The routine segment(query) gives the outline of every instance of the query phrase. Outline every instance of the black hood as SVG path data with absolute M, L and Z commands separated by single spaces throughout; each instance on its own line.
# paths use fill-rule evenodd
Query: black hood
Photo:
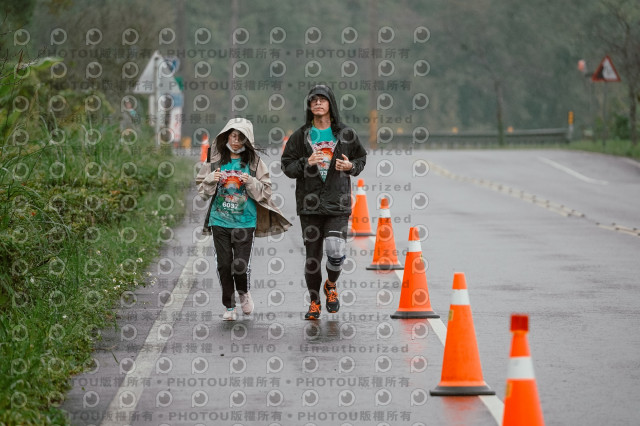
M 332 128 L 336 129 L 341 122 L 340 119 L 338 106 L 333 92 L 328 86 L 324 85 L 316 85 L 310 90 L 305 99 L 304 107 L 306 114 L 306 124 L 311 126 L 313 118 L 313 114 L 309 107 L 309 99 L 314 95 L 321 95 L 325 97 L 329 100 L 330 106 L 330 113 L 332 125 Z

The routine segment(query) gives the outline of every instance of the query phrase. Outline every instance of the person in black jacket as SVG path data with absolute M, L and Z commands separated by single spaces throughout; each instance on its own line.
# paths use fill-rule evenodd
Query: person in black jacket
M 327 277 L 323 287 L 326 298 L 326 307 L 329 313 L 336 313 L 340 308 L 336 284 L 345 258 L 348 219 L 351 213 L 351 176 L 357 176 L 366 165 L 366 152 L 354 130 L 341 122 L 335 96 L 327 85 L 315 85 L 305 98 L 306 122 L 290 136 L 282 155 L 281 162 L 282 171 L 289 177 L 296 179 L 296 210 L 300 218 L 306 252 L 305 278 L 310 297 L 310 307 L 304 319 L 318 319 L 321 312 L 320 289 L 322 282 L 321 265 L 324 247 L 327 255 L 326 269 Z

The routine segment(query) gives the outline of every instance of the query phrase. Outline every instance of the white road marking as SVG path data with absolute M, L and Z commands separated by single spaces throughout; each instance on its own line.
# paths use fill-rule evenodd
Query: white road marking
M 479 398 L 483 402 L 498 425 L 502 424 L 504 409 L 504 403 L 500 398 L 495 395 L 480 395 Z M 445 347 L 447 330 L 443 322 L 440 318 L 429 318 L 428 322 L 443 346 Z M 394 270 L 400 281 L 402 282 L 404 270 Z M 372 241 L 375 248 L 375 237 L 370 236 L 368 240 Z
M 568 167 L 554 161 L 545 157 L 538 157 L 539 160 L 578 179 L 591 184 L 606 185 L 609 183 L 607 181 L 590 178 Z
M 429 318 L 428 320 L 432 328 L 443 346 L 445 345 L 446 337 L 446 327 L 440 318 Z M 399 279 L 400 283 L 402 283 L 404 271 L 402 270 L 394 270 Z M 373 243 L 375 248 L 375 237 L 370 235 L 369 240 Z M 415 243 L 419 243 L 419 241 Z
M 478 397 L 485 405 L 488 409 L 491 414 L 494 418 L 498 425 L 502 425 L 502 423 L 504 412 L 504 403 L 495 395 L 482 395 Z
M 428 321 L 436 335 L 440 341 L 443 346 L 445 345 L 446 337 L 446 331 L 447 333 L 446 327 L 440 318 L 428 318 Z M 402 284 L 403 275 L 404 271 L 402 270 L 394 270 L 394 271 Z
M 104 420 L 100 425 L 105 426 L 118 426 L 129 423 L 130 416 L 136 409 L 143 391 L 143 379 L 151 377 L 151 373 L 158 359 L 164 350 L 167 340 L 159 338 L 159 328 L 168 324 L 173 326 L 177 317 L 174 313 L 181 312 L 185 301 L 190 293 L 194 280 L 193 266 L 195 261 L 201 258 L 191 256 L 188 260 L 183 269 L 169 300 L 173 299 L 172 303 L 164 306 L 162 312 L 152 326 L 142 348 L 153 348 L 153 350 L 139 352 L 135 360 L 136 368 L 127 374 L 106 411 L 113 418 Z M 135 402 L 127 407 L 121 407 L 119 402 L 120 396 L 124 392 L 134 393 Z M 196 253 L 210 244 L 210 239 L 198 240 Z M 116 421 L 115 412 L 126 413 L 126 421 Z M 168 318 L 166 322 L 158 320 L 160 318 Z
M 443 346 L 445 345 L 446 339 L 446 335 L 447 331 L 446 327 L 440 318 L 430 318 L 428 320 L 432 328 L 436 334 L 440 341 Z
M 154 366 L 163 351 L 168 340 L 159 338 L 159 328 L 167 324 L 173 325 L 177 316 L 172 314 L 181 311 L 186 300 L 191 291 L 191 286 L 193 282 L 193 267 L 196 257 L 190 257 L 184 267 L 176 285 L 171 294 L 174 303 L 163 307 L 164 315 L 158 315 L 158 318 L 174 318 L 166 322 L 156 320 L 152 326 L 143 346 L 157 349 L 153 351 L 139 352 L 135 360 L 136 366 L 135 370 L 127 374 L 107 409 L 107 413 L 119 413 L 129 419 L 131 413 L 135 412 L 144 388 L 142 379 L 150 377 Z M 504 408 L 503 402 L 496 396 L 479 396 L 499 426 L 501 424 Z M 446 327 L 440 318 L 432 318 L 427 320 L 444 347 L 446 339 Z M 120 407 L 119 398 L 123 392 L 134 393 L 135 403 L 127 407 Z M 105 419 L 100 426 L 120 426 L 121 422 L 115 421 L 115 415 L 110 419 Z M 394 270 L 401 282 L 403 275 L 403 270 Z M 209 242 L 200 241 L 197 244 L 198 248 L 207 246 Z M 368 238 L 375 244 L 375 237 Z
M 435 173 L 441 176 L 458 181 L 471 183 L 479 186 L 486 187 L 493 190 L 534 204 L 547 210 L 566 217 L 577 217 L 587 219 L 585 214 L 565 206 L 523 191 L 503 185 L 486 181 L 482 181 L 463 176 L 456 175 L 445 169 L 433 163 L 429 163 L 430 169 Z M 640 231 L 635 227 L 633 228 L 617 224 L 605 225 L 591 220 L 587 220 L 601 228 L 630 235 L 636 237 L 640 237 Z M 599 181 L 607 185 L 607 181 Z

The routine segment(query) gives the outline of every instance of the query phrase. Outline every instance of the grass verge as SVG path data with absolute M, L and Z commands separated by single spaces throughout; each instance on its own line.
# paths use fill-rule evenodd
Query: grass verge
M 603 153 L 611 155 L 628 157 L 636 160 L 640 160 L 640 144 L 633 145 L 630 140 L 609 140 L 605 142 L 604 141 L 582 140 L 571 141 L 567 147 L 569 149 Z
M 157 256 L 163 231 L 180 221 L 184 211 L 184 195 L 193 178 L 193 160 L 173 156 L 169 147 L 158 148 L 148 134 L 131 144 L 124 144 L 116 137 L 117 129 L 105 128 L 99 143 L 89 143 L 70 131 L 62 145 L 45 144 L 5 145 L 2 152 L 2 168 L 6 173 L 0 176 L 0 197 L 4 205 L 0 222 L 0 369 L 0 425 L 30 425 L 69 424 L 66 414 L 60 407 L 72 376 L 92 367 L 91 355 L 100 338 L 100 330 L 115 324 L 114 310 L 123 292 L 148 284 L 151 278 L 144 275 L 145 267 Z

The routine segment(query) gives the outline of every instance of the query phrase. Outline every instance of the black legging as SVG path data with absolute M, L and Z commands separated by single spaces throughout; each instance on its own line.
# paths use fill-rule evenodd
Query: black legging
M 255 228 L 227 228 L 216 226 L 212 226 L 212 230 L 218 275 L 222 290 L 222 302 L 225 307 L 230 308 L 235 307 L 235 292 L 236 290 L 241 294 L 250 291 L 250 262 L 254 238 L 254 232 Z
M 311 300 L 320 303 L 320 291 L 322 283 L 322 276 L 321 265 L 323 257 L 324 241 L 326 237 L 335 236 L 346 240 L 346 234 L 348 222 L 348 216 L 300 215 L 303 237 L 306 251 L 305 270 L 305 279 Z M 326 268 L 328 281 L 335 282 L 339 279 L 340 269 L 336 270 Z

